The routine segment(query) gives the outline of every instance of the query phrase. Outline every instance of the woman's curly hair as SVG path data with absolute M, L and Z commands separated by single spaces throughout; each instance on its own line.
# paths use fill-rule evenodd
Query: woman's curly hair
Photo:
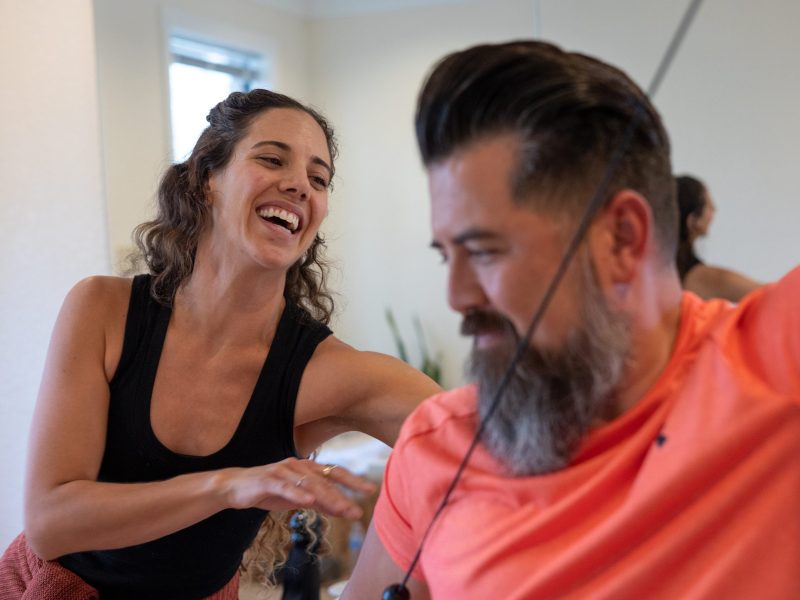
M 157 214 L 153 220 L 140 224 L 134 231 L 134 239 L 140 254 L 139 259 L 144 261 L 153 277 L 151 295 L 162 304 L 171 305 L 178 289 L 192 273 L 199 239 L 209 220 L 209 210 L 205 189 L 210 176 L 226 167 L 232 156 L 236 145 L 245 136 L 252 121 L 265 111 L 275 108 L 285 108 L 303 111 L 314 118 L 324 132 L 332 164 L 338 153 L 333 129 L 325 118 L 316 111 L 287 96 L 264 89 L 255 89 L 248 92 L 234 92 L 212 109 L 207 117 L 209 124 L 200 136 L 190 156 L 183 162 L 171 165 L 159 183 Z M 309 249 L 287 272 L 285 297 L 306 309 L 315 319 L 327 324 L 330 320 L 334 306 L 333 297 L 326 288 L 327 264 L 323 256 L 324 240 L 318 233 Z

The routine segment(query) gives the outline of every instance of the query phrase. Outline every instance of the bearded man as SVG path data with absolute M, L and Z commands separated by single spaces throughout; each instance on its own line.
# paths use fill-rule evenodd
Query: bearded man
M 678 226 L 668 135 L 647 97 L 620 69 L 539 41 L 477 46 L 445 57 L 431 73 L 419 97 L 416 119 L 417 138 L 430 183 L 433 244 L 448 264 L 448 303 L 463 316 L 463 332 L 475 338 L 469 367 L 475 383 L 428 399 L 407 419 L 387 468 L 382 493 L 358 564 L 343 599 L 379 598 L 384 587 L 402 579 L 424 537 L 424 549 L 407 585 L 414 600 L 570 598 L 799 598 L 800 586 L 800 268 L 751 294 L 737 306 L 682 293 L 674 259 Z M 634 133 L 568 270 L 511 374 L 494 413 L 491 405 L 589 203 L 630 126 Z M 433 517 L 481 423 L 485 429 L 448 501 L 428 532 Z

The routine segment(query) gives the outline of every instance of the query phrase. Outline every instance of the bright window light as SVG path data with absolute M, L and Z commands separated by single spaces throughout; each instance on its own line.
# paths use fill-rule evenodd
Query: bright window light
M 208 124 L 206 117 L 211 108 L 233 91 L 247 91 L 255 87 L 257 82 L 264 82 L 266 78 L 263 58 L 256 54 L 227 48 L 173 35 L 170 39 L 171 60 L 169 67 L 170 108 L 172 136 L 172 159 L 177 162 L 186 160 L 199 136 Z

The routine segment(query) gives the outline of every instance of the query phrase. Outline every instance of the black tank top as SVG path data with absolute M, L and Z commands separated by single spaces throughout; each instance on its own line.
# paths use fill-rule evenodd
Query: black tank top
M 119 366 L 110 384 L 110 400 L 106 446 L 98 477 L 98 481 L 127 483 L 157 481 L 183 474 L 235 466 L 247 467 L 276 462 L 296 454 L 293 439 L 293 425 L 296 396 L 302 374 L 317 345 L 331 333 L 326 326 L 314 320 L 302 309 L 288 300 L 248 405 L 232 438 L 222 449 L 208 456 L 190 456 L 169 451 L 155 436 L 150 423 L 150 401 L 157 369 L 172 309 L 158 303 L 150 295 L 150 275 L 141 275 L 134 278 Z M 249 547 L 267 513 L 259 509 L 234 510 L 229 508 L 187 528 L 153 541 L 116 550 L 81 552 L 63 556 L 59 561 L 96 588 L 104 599 L 199 599 L 222 588 L 236 573 L 244 551 Z
M 677 253 L 676 262 L 681 283 L 683 284 L 688 274 L 695 266 L 704 264 L 695 254 L 692 244 L 686 241 L 682 241 L 679 245 Z

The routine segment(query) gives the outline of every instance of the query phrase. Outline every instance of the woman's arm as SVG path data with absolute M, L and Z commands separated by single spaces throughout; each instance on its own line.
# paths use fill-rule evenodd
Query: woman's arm
M 728 269 L 706 265 L 697 265 L 687 273 L 683 284 L 685 289 L 693 292 L 705 299 L 722 298 L 736 303 L 751 292 L 764 284 L 739 273 Z
M 301 381 L 296 412 L 295 442 L 299 453 L 306 455 L 334 436 L 349 431 L 360 431 L 393 446 L 405 417 L 423 400 L 441 391 L 440 386 L 423 373 L 397 358 L 374 352 L 359 351 L 331 336 L 320 344 L 308 365 Z
M 329 479 L 322 476 L 320 464 L 293 459 L 250 469 L 229 469 L 184 475 L 160 482 L 133 484 L 100 483 L 96 481 L 104 451 L 109 401 L 109 381 L 118 363 L 131 282 L 115 278 L 91 278 L 78 283 L 68 295 L 59 314 L 52 337 L 31 430 L 25 494 L 25 532 L 32 549 L 43 559 L 52 559 L 70 552 L 123 547 L 155 539 L 190 525 L 225 508 L 257 507 L 277 510 L 301 506 L 352 518 L 361 514 L 357 505 L 332 484 L 331 480 L 365 492 L 373 487 L 340 468 L 334 471 Z M 302 486 L 295 485 L 303 477 Z

